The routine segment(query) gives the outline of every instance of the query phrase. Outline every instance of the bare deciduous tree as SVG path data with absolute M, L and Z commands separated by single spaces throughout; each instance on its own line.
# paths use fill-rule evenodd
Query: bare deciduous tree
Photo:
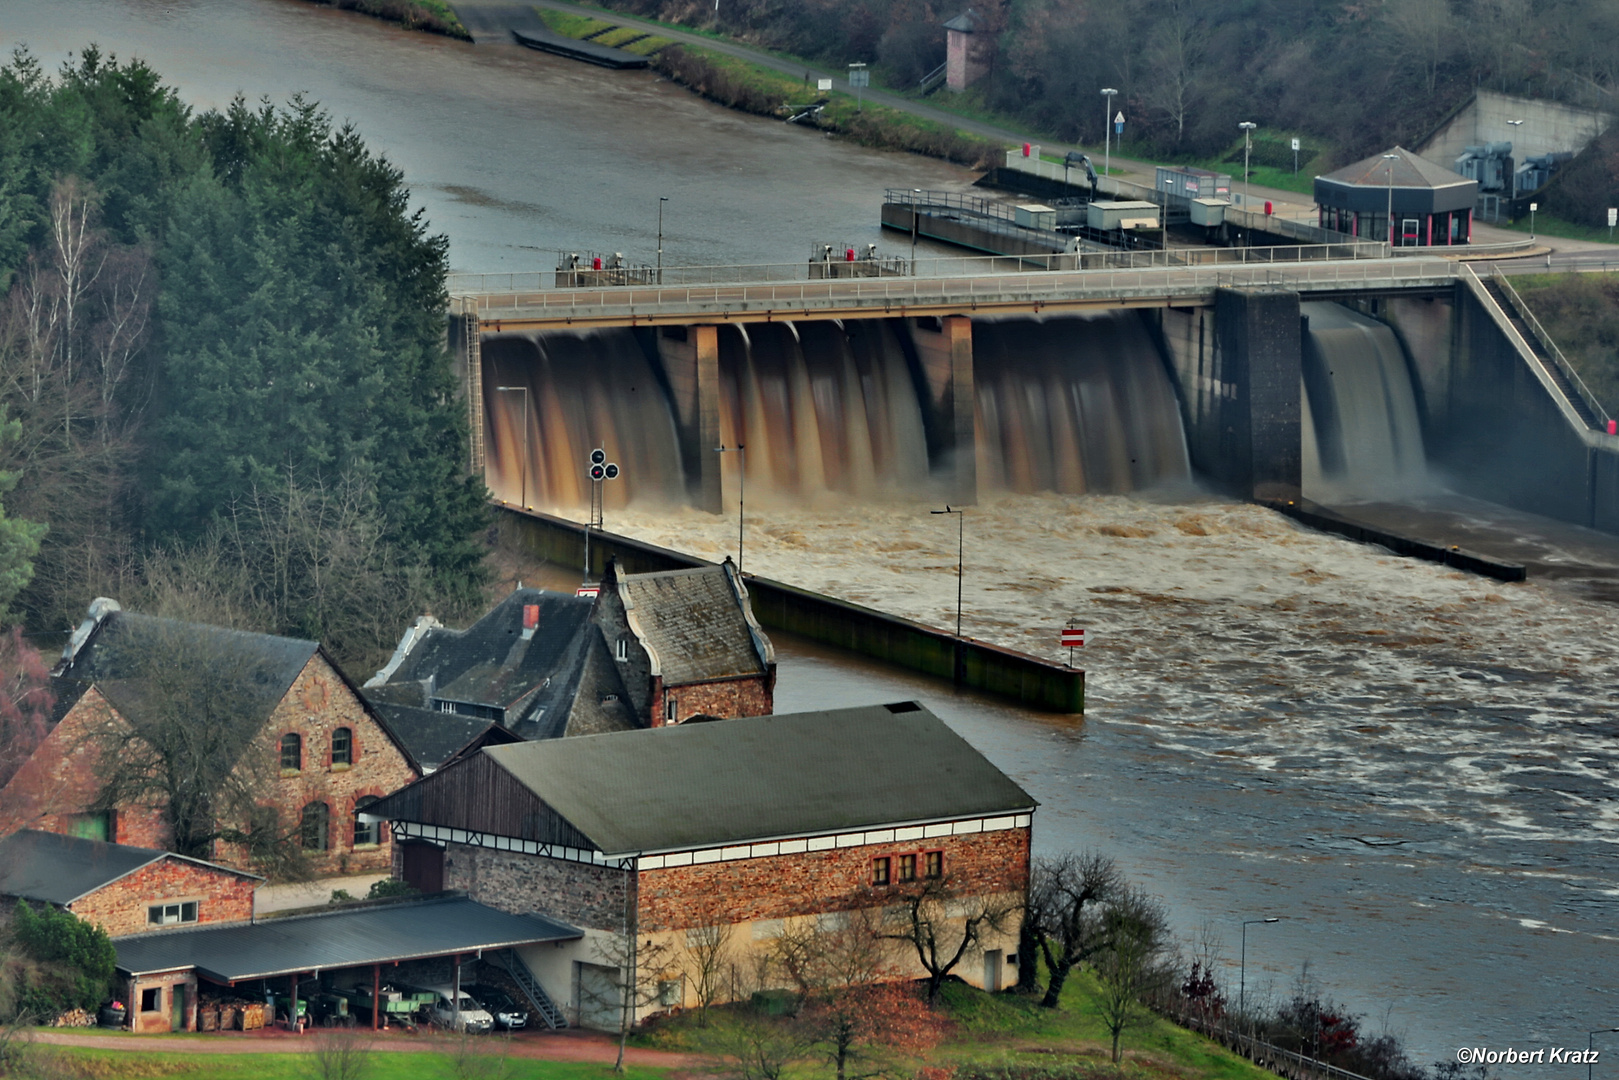
M 883 938 L 910 946 L 927 975 L 927 1003 L 935 1004 L 944 981 L 965 957 L 982 952 L 984 938 L 990 934 L 1004 932 L 1019 912 L 1023 902 L 1002 896 L 973 894 L 950 876 L 919 883 L 901 903 L 887 913 Z
M 372 1067 L 370 1039 L 351 1029 L 332 1028 L 320 1031 L 314 1036 L 304 1071 L 311 1080 L 363 1080 L 370 1072 Z
M 721 1000 L 727 988 L 728 976 L 733 964 L 731 956 L 732 924 L 715 920 L 706 925 L 686 930 L 682 960 L 685 973 L 689 978 L 698 1003 L 699 1024 L 707 1025 L 709 1008 Z
M 1057 1008 L 1067 979 L 1074 966 L 1087 960 L 1105 944 L 1099 924 L 1099 908 L 1121 890 L 1124 881 L 1112 860 L 1093 851 L 1080 854 L 1069 854 L 1053 859 L 1037 859 L 1032 869 L 1029 899 L 1025 914 L 1023 941 L 1033 941 L 1045 962 L 1049 980 L 1041 1005 L 1047 1008 Z
M 1134 886 L 1117 892 L 1105 905 L 1100 921 L 1105 944 L 1092 961 L 1097 984 L 1092 997 L 1111 1040 L 1111 1059 L 1116 1065 L 1121 1059 L 1120 1043 L 1123 1032 L 1152 1018 L 1144 1000 L 1174 976 L 1168 960 L 1168 919 L 1161 902 Z

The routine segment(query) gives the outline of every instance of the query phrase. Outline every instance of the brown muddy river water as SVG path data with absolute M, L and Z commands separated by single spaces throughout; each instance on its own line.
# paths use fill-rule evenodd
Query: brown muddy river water
M 1182 491 L 1131 496 L 1001 496 L 968 512 L 966 633 L 1057 658 L 1055 630 L 1072 616 L 1088 628 L 1089 713 L 1082 722 L 1030 713 L 788 638 L 779 641 L 783 712 L 912 696 L 924 700 L 1041 800 L 1035 842 L 1042 848 L 1101 847 L 1168 901 L 1183 932 L 1207 924 L 1223 938 L 1233 986 L 1240 920 L 1282 916 L 1248 935 L 1248 993 L 1285 993 L 1306 960 L 1331 994 L 1364 1016 L 1366 1028 L 1402 1031 L 1419 1062 L 1452 1057 L 1458 1047 L 1572 1046 L 1592 1028 L 1619 1026 L 1619 754 L 1619 609 L 1570 584 L 1578 573 L 1506 586 L 1301 530 L 1266 511 Z M 0 48 L 26 44 L 51 67 L 87 43 L 148 61 L 200 108 L 306 91 L 399 165 L 435 228 L 449 235 L 456 269 L 490 271 L 548 269 L 558 250 L 622 251 L 633 261 L 652 261 L 659 196 L 667 196 L 664 248 L 670 265 L 797 260 L 817 241 L 909 246 L 879 238 L 875 215 L 884 186 L 963 187 L 972 177 L 948 164 L 854 148 L 807 131 L 719 110 L 645 73 L 610 73 L 506 46 L 473 47 L 292 0 L 0 0 Z M 748 515 L 748 569 L 944 626 L 954 618 L 955 531 L 903 493 L 858 504 L 760 505 Z M 609 511 L 608 527 L 712 558 L 734 550 L 735 520 L 644 507 Z M 1505 1075 L 1574 1076 L 1572 1067 L 1504 1067 Z M 1597 560 L 1619 565 L 1611 539 L 1585 537 Z

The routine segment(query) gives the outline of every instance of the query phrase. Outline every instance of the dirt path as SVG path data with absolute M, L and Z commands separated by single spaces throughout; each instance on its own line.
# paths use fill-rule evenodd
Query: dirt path
M 310 1050 L 319 1032 L 298 1035 L 277 1031 L 215 1035 L 155 1036 L 77 1034 L 66 1031 L 48 1030 L 34 1032 L 36 1043 L 108 1050 L 195 1054 L 302 1053 Z M 512 1057 L 569 1062 L 614 1063 L 618 1045 L 609 1035 L 571 1030 L 562 1032 L 524 1032 L 513 1035 L 509 1044 Z M 380 1033 L 369 1041 L 370 1048 L 380 1052 L 443 1053 L 453 1047 L 453 1039 L 446 1035 L 413 1035 Z M 691 1055 L 631 1047 L 626 1050 L 626 1064 L 654 1067 L 693 1068 L 704 1063 Z

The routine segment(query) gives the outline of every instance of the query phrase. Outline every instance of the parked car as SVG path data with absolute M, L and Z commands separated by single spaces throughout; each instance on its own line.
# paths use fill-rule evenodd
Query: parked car
M 454 995 L 454 989 L 449 986 L 428 986 L 421 989 L 434 995 L 434 999 L 428 1008 L 430 1022 L 438 1026 L 471 1032 L 486 1033 L 494 1028 L 494 1018 L 463 988 L 458 999 Z
M 528 1010 L 499 987 L 481 984 L 464 986 L 463 990 L 481 1004 L 493 1018 L 497 1028 L 511 1031 L 527 1028 Z

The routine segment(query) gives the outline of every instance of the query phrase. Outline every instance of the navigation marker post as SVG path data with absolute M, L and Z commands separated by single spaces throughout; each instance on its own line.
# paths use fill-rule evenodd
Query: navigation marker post
M 857 102 L 857 113 L 862 110 L 860 90 L 869 85 L 869 71 L 866 64 L 862 62 L 849 64 L 849 85 L 856 90 Z
M 603 481 L 620 477 L 620 469 L 616 463 L 607 463 L 605 449 L 595 447 L 590 454 L 590 466 L 587 473 L 592 482 L 590 515 L 585 530 L 585 554 L 584 567 L 585 581 L 589 583 L 591 572 L 590 549 L 591 529 L 601 529 L 603 525 Z
M 1086 630 L 1075 627 L 1071 619 L 1068 625 L 1060 631 L 1060 643 L 1069 650 L 1068 664 L 1070 668 L 1074 667 L 1074 649 L 1084 647 Z
M 1613 241 L 1615 225 L 1619 225 L 1619 208 L 1608 208 L 1607 213 L 1607 223 L 1610 233 L 1610 243 L 1614 242 Z

